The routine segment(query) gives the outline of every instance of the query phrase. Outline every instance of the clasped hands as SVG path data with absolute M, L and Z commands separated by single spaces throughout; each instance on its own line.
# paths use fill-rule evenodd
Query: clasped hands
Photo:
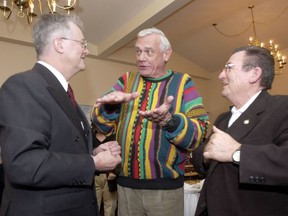
M 168 120 L 172 117 L 171 113 L 169 113 L 169 110 L 172 104 L 173 99 L 174 101 L 174 96 L 168 96 L 164 103 L 160 106 L 159 107 L 154 109 L 155 110 L 143 111 L 139 111 L 139 114 L 150 121 L 157 123 L 162 126 L 166 125 Z M 135 99 L 139 96 L 137 92 L 129 93 L 127 93 L 119 91 L 113 91 L 96 100 L 96 102 L 95 106 L 98 107 L 104 104 L 114 104 L 127 103 Z
M 213 126 L 212 131 L 213 132 L 209 139 L 209 140 L 204 149 L 203 155 L 204 159 L 207 163 L 209 160 L 214 160 L 220 162 L 232 162 L 232 154 L 242 145 L 239 143 L 228 134 L 219 129 L 215 126 Z
M 99 171 L 109 171 L 115 169 L 117 165 L 121 163 L 121 159 L 122 160 L 120 155 L 121 153 L 121 148 L 117 141 L 110 141 L 100 145 L 96 148 L 93 150 L 93 154 L 92 157 L 94 161 L 95 169 Z

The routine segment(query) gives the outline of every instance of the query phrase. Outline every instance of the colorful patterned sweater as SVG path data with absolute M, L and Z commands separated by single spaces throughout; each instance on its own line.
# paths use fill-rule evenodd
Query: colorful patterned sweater
M 113 87 L 110 91 L 139 92 L 139 97 L 129 103 L 111 107 L 105 106 L 98 108 L 94 107 L 91 116 L 91 120 L 101 132 L 108 135 L 116 132 L 116 139 L 122 147 L 122 165 L 118 180 L 118 184 L 127 187 L 142 189 L 172 189 L 183 187 L 186 155 L 186 150 L 196 148 L 204 137 L 208 127 L 208 116 L 204 109 L 201 98 L 196 91 L 195 86 L 190 76 L 186 74 L 178 73 L 168 70 L 168 74 L 160 78 L 147 78 L 141 77 L 139 73 L 126 72 Z M 165 99 L 170 95 L 175 96 L 170 110 L 171 114 L 176 117 L 178 126 L 172 131 L 168 130 L 138 115 L 139 110 L 152 110 L 163 104 Z

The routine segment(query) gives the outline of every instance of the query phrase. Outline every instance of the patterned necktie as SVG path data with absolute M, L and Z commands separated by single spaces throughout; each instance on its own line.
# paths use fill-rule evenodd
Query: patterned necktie
M 68 88 L 67 93 L 74 108 L 76 109 L 77 103 L 75 99 L 73 91 L 70 85 L 71 84 L 68 84 Z

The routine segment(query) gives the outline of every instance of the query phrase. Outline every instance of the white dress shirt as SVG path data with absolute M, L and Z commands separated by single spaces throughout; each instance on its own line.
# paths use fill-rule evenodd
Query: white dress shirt
M 261 92 L 260 90 L 259 92 L 258 92 L 249 99 L 241 108 L 237 110 L 237 109 L 234 105 L 231 110 L 232 115 L 229 121 L 228 126 L 229 128 L 241 115 L 253 102 Z

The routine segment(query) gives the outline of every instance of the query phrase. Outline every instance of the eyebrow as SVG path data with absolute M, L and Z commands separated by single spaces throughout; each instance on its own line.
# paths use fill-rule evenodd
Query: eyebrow
M 146 49 L 146 50 L 149 49 L 154 49 L 154 48 L 150 46 L 148 48 L 147 46 L 142 49 Z M 136 49 L 141 49 L 139 46 L 135 46 Z

